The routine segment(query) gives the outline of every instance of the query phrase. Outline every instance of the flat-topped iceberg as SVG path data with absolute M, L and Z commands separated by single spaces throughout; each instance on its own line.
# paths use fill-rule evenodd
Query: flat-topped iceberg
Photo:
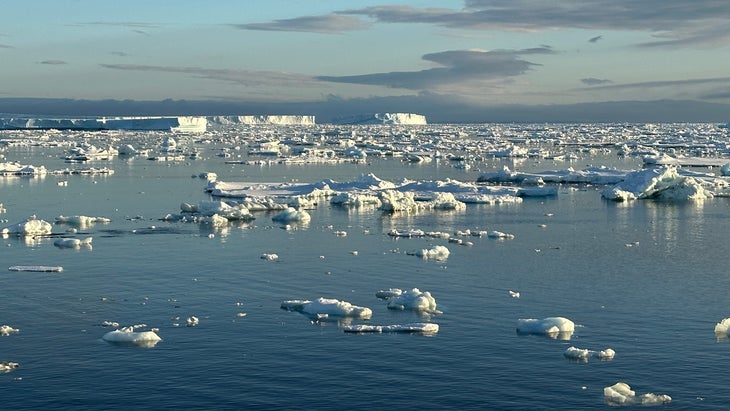
M 368 325 L 364 324 L 354 325 L 346 325 L 342 327 L 344 332 L 349 333 L 406 333 L 435 334 L 439 332 L 439 326 L 435 323 L 407 323 L 409 324 L 397 325 Z
M 669 403 L 673 400 L 669 395 L 661 394 L 646 393 L 638 396 L 636 394 L 629 385 L 623 382 L 617 382 L 616 384 L 604 388 L 604 398 L 607 405 L 616 406 L 649 405 L 657 405 Z
M 634 171 L 627 174 L 623 181 L 602 191 L 602 196 L 607 199 L 617 201 L 625 201 L 639 199 L 685 200 L 701 200 L 712 198 L 713 194 L 704 188 L 699 180 L 690 176 L 680 175 L 676 167 L 671 166 L 667 167 L 657 167 Z
M 12 234 L 20 236 L 41 236 L 50 235 L 52 231 L 52 225 L 46 221 L 38 219 L 34 216 L 32 216 L 25 221 L 20 222 L 4 228 L 0 230 L 0 234 Z
M 55 218 L 55 222 L 58 224 L 65 224 L 70 225 L 76 227 L 83 228 L 91 226 L 97 223 L 107 224 L 111 221 L 109 218 L 103 217 L 83 216 L 85 215 L 66 216 L 61 215 Z
M 554 338 L 558 338 L 564 340 L 569 340 L 573 333 L 575 328 L 574 322 L 564 317 L 549 317 L 542 319 L 518 319 L 517 332 L 521 334 L 532 334 L 545 335 Z
M 43 166 L 23 165 L 17 162 L 4 162 L 0 164 L 0 176 L 26 176 L 30 177 L 39 176 L 43 176 L 47 173 L 47 169 Z
M 146 347 L 154 347 L 158 342 L 162 340 L 153 330 L 143 331 L 137 331 L 135 330 L 141 326 L 128 326 L 130 327 L 125 327 L 108 332 L 102 336 L 102 339 L 110 343 L 124 344 L 128 344 Z
M 314 301 L 306 300 L 288 300 L 281 303 L 281 308 L 290 311 L 296 311 L 317 319 L 325 319 L 329 317 L 343 318 L 346 317 L 368 319 L 372 316 L 372 310 L 369 308 L 356 306 L 348 302 L 335 299 L 330 299 L 321 297 Z

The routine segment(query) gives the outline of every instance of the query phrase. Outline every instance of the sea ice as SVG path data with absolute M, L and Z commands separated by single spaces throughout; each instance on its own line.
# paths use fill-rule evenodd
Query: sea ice
M 20 366 L 17 362 L 3 361 L 1 362 L 0 363 L 0 373 L 6 373 L 12 371 Z
M 368 319 L 372 316 L 372 312 L 371 308 L 355 306 L 348 302 L 320 297 L 316 301 L 302 300 L 290 300 L 282 302 L 281 308 L 290 311 L 296 311 L 309 316 L 319 318 L 332 316 L 335 317 L 348 317 Z
M 135 326 L 130 326 L 108 332 L 101 337 L 105 341 L 112 343 L 131 344 L 146 347 L 154 347 L 162 339 L 153 331 L 135 331 L 137 327 Z
M 385 291 L 381 290 L 376 293 L 376 297 L 381 298 L 388 299 L 388 308 L 396 310 L 410 310 L 434 314 L 442 313 L 436 308 L 437 306 L 435 299 L 429 291 L 421 292 L 418 288 L 414 288 L 404 292 L 399 289 L 392 289 Z
M 432 259 L 440 261 L 446 260 L 450 253 L 449 249 L 447 247 L 440 245 L 436 245 L 429 249 L 422 249 L 415 252 L 415 255 L 425 259 Z
M 73 216 L 64 216 L 62 215 L 55 218 L 56 224 L 66 224 L 81 228 L 83 228 L 94 225 L 96 223 L 101 223 L 106 224 L 112 221 L 108 218 L 102 217 L 96 217 L 79 215 Z
M 305 210 L 298 210 L 292 207 L 288 207 L 287 209 L 276 215 L 272 217 L 272 221 L 283 223 L 296 222 L 306 222 L 310 221 L 311 217 Z
M 39 236 L 50 235 L 52 231 L 52 225 L 46 221 L 37 219 L 35 216 L 32 216 L 25 221 L 17 223 L 2 229 L 0 234 L 14 234 L 20 236 Z
M 92 237 L 88 237 L 83 239 L 71 238 L 59 238 L 54 241 L 54 246 L 61 248 L 78 248 L 82 247 L 91 248 L 93 239 Z
M 646 405 L 657 405 L 669 403 L 673 400 L 669 395 L 648 393 L 637 396 L 627 383 L 617 382 L 616 384 L 604 388 L 604 397 L 605 401 L 608 405 L 617 406 Z
M 730 318 L 726 318 L 719 322 L 717 323 L 714 329 L 715 334 L 719 338 L 728 338 L 730 329 Z
M 536 334 L 545 335 L 554 338 L 558 338 L 562 340 L 569 340 L 574 331 L 575 325 L 573 321 L 563 317 L 549 317 L 542 319 L 518 319 L 517 332 L 521 334 Z
M 269 261 L 274 261 L 279 259 L 279 257 L 277 254 L 273 253 L 263 253 L 260 257 L 261 259 Z
M 435 323 L 407 323 L 409 324 L 397 325 L 367 325 L 363 324 L 357 325 L 347 325 L 343 326 L 344 332 L 349 333 L 409 333 L 434 334 L 438 333 L 440 327 Z
M 20 330 L 7 325 L 3 325 L 1 326 L 0 327 L 0 336 L 8 336 L 12 333 L 18 333 L 19 331 Z
M 657 167 L 634 171 L 627 174 L 623 181 L 611 187 L 607 188 L 602 192 L 602 196 L 608 200 L 625 201 L 640 199 L 685 200 L 702 200 L 714 197 L 712 192 L 703 188 L 702 183 L 696 178 L 679 174 L 676 167 L 670 166 L 668 167 Z
M 611 360 L 615 357 L 615 352 L 613 349 L 609 348 L 599 351 L 595 351 L 586 349 L 582 349 L 571 346 L 564 352 L 564 356 L 569 359 L 586 362 L 591 358 L 598 358 L 602 360 Z
M 46 266 L 35 265 L 31 266 L 12 266 L 8 268 L 9 271 L 38 272 L 59 272 L 63 271 L 63 267 L 59 266 Z

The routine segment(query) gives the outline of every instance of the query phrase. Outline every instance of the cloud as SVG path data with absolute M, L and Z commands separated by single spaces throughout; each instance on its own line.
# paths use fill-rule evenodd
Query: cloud
M 585 84 L 591 86 L 606 84 L 609 84 L 613 82 L 611 80 L 594 78 L 584 78 L 580 80 L 580 81 Z
M 307 16 L 289 19 L 282 19 L 267 23 L 233 24 L 232 26 L 239 29 L 248 30 L 283 31 L 308 32 L 321 33 L 342 33 L 347 31 L 362 30 L 368 27 L 368 24 L 357 18 L 349 16 L 334 14 L 329 15 L 311 16 Z
M 47 60 L 39 61 L 38 64 L 47 65 L 65 65 L 68 63 L 65 61 L 61 60 L 49 59 L 51 60 Z
M 615 84 L 601 85 L 579 89 L 580 90 L 607 90 L 630 89 L 644 89 L 666 87 L 673 87 L 692 86 L 710 84 L 721 84 L 730 83 L 730 77 L 718 77 L 714 78 L 707 78 L 691 79 L 677 80 L 657 81 L 639 82 Z
M 438 67 L 418 71 L 402 72 L 392 72 L 347 76 L 318 76 L 319 80 L 331 82 L 374 85 L 415 90 L 426 90 L 445 85 L 502 79 L 523 74 L 538 64 L 522 59 L 521 55 L 542 54 L 554 54 L 551 48 L 543 46 L 537 48 L 518 50 L 497 50 L 493 51 L 475 50 L 454 50 L 422 55 L 423 60 L 436 63 Z
M 290 84 L 298 87 L 313 85 L 314 79 L 310 76 L 280 72 L 266 71 L 239 70 L 223 69 L 213 69 L 196 67 L 161 66 L 130 64 L 100 64 L 101 67 L 108 69 L 130 71 L 174 73 L 188 74 L 196 77 L 228 82 L 249 86 L 273 85 L 278 86 L 286 85 Z
M 604 36 L 601 35 L 593 37 L 588 40 L 591 43 L 595 43 L 602 39 L 602 37 Z
M 4 44 L 0 44 L 0 48 L 8 49 L 12 49 L 15 47 L 8 45 Z
M 723 0 L 569 0 L 562 0 L 558 2 L 547 2 L 541 0 L 467 0 L 463 9 L 425 8 L 386 5 L 338 11 L 340 14 L 366 16 L 379 23 L 422 23 L 457 29 L 486 30 L 541 31 L 557 29 L 595 29 L 639 31 L 662 35 L 669 40 L 655 45 L 682 47 L 698 44 L 717 45 L 730 39 L 730 33 L 727 29 L 730 12 L 730 2 Z
M 110 54 L 121 57 L 125 57 L 128 56 L 128 53 L 120 51 L 111 51 Z

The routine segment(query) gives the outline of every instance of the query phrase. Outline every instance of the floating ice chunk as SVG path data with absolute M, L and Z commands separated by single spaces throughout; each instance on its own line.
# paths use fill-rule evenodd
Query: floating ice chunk
M 193 327 L 198 325 L 199 323 L 199 318 L 194 316 L 192 316 L 186 319 L 186 325 L 189 327 Z
M 575 325 L 572 320 L 562 317 L 548 317 L 543 319 L 519 319 L 518 321 L 517 332 L 523 334 L 536 334 L 545 335 L 554 338 L 558 338 L 564 340 L 569 340 L 574 331 Z
M 687 200 L 701 200 L 712 198 L 713 194 L 709 191 L 704 189 L 700 181 L 693 177 L 680 175 L 675 167 L 658 167 L 635 171 L 627 174 L 624 180 L 612 187 L 606 188 L 601 195 L 608 200 L 623 201 L 638 199 Z
M 88 237 L 84 239 L 70 238 L 59 238 L 54 241 L 54 246 L 61 248 L 77 248 L 84 247 L 91 248 L 93 239 L 92 237 Z
M 96 223 L 108 224 L 111 220 L 109 218 L 103 217 L 96 217 L 79 215 L 73 216 L 64 216 L 62 215 L 55 218 L 56 224 L 66 224 L 71 225 L 77 227 L 87 227 L 93 225 Z
M 0 362 L 0 373 L 7 373 L 19 367 L 19 364 L 15 362 L 7 361 L 4 361 Z
M 102 340 L 112 343 L 131 344 L 146 347 L 154 347 L 162 339 L 153 331 L 135 331 L 135 326 L 129 326 L 109 332 L 103 335 Z
M 391 288 L 387 290 L 381 290 L 377 292 L 376 292 L 375 296 L 378 298 L 383 299 L 388 299 L 399 296 L 404 292 L 400 289 L 396 288 Z
M 279 259 L 279 257 L 277 254 L 273 253 L 263 253 L 260 258 L 269 261 L 274 261 Z
M 449 249 L 447 247 L 440 245 L 436 245 L 429 249 L 423 249 L 416 251 L 415 255 L 425 259 L 432 259 L 440 261 L 446 260 L 450 253 Z
M 428 313 L 437 314 L 441 313 L 436 307 L 437 305 L 434 297 L 428 291 L 422 292 L 417 288 L 397 294 L 394 292 L 392 297 L 389 298 L 388 307 L 389 309 L 402 310 L 410 310 Z M 376 293 L 376 297 L 380 294 Z M 382 291 L 378 293 L 383 293 Z
M 38 272 L 59 272 L 63 271 L 63 267 L 59 266 L 45 266 L 36 265 L 32 266 L 12 266 L 8 268 L 9 271 Z
M 627 383 L 617 382 L 616 384 L 604 388 L 604 397 L 605 401 L 608 405 L 617 406 L 644 405 L 656 405 L 669 403 L 673 400 L 669 395 L 648 393 L 637 396 Z
M 414 193 L 410 192 L 405 193 L 394 190 L 387 190 L 380 192 L 379 197 L 381 204 L 380 208 L 385 211 L 390 212 L 399 212 L 414 213 L 419 210 L 419 206 L 416 202 Z
M 723 321 L 717 323 L 714 330 L 715 333 L 718 338 L 728 338 L 730 335 L 728 332 L 730 329 L 730 318 L 726 318 L 722 320 Z
M 202 172 L 197 176 L 202 179 L 206 179 L 209 182 L 216 181 L 217 179 L 217 174 L 214 172 Z
M 347 192 L 343 192 L 330 198 L 330 203 L 334 205 L 357 207 L 364 207 L 366 206 L 381 207 L 381 200 L 377 196 L 369 194 Z
M 409 324 L 397 325 L 366 325 L 362 324 L 358 325 L 347 325 L 343 326 L 344 332 L 349 333 L 409 333 L 434 334 L 438 333 L 440 327 L 435 323 L 407 323 Z
M 514 298 L 520 298 L 520 292 L 512 291 L 514 290 L 509 290 L 508 292 L 511 297 Z
M 293 222 L 306 222 L 310 221 L 311 217 L 305 210 L 298 210 L 292 207 L 288 207 L 288 208 L 276 216 L 272 217 L 272 221 L 284 223 Z
M 228 220 L 239 220 L 248 221 L 254 219 L 249 210 L 245 205 L 235 204 L 237 205 L 231 205 L 223 201 L 201 201 L 197 206 L 186 203 L 182 203 L 180 207 L 183 213 L 199 214 L 203 216 L 211 217 L 217 214 L 218 216 L 226 218 Z
M 1 326 L 0 327 L 0 336 L 8 336 L 12 333 L 18 333 L 19 331 L 20 330 L 7 325 L 3 325 Z
M 281 308 L 290 311 L 297 311 L 309 316 L 319 318 L 331 316 L 336 317 L 348 317 L 368 319 L 372 316 L 372 312 L 371 308 L 355 306 L 348 302 L 320 297 L 316 301 L 302 300 L 290 300 L 282 302 Z
M 0 234 L 14 234 L 20 236 L 39 236 L 50 235 L 52 231 L 52 225 L 46 221 L 37 219 L 34 215 L 24 222 L 20 222 L 0 230 Z
M 422 237 L 426 235 L 424 231 L 419 229 L 411 229 L 400 231 L 396 229 L 392 229 L 386 234 L 393 237 L 405 237 L 409 238 L 414 237 Z
M 564 352 L 564 356 L 569 359 L 586 362 L 591 358 L 598 358 L 602 360 L 612 360 L 615 355 L 615 351 L 610 348 L 605 349 L 607 350 L 595 351 L 586 349 L 582 349 L 571 346 Z
M 512 234 L 505 233 L 500 231 L 492 230 L 494 231 L 489 231 L 487 235 L 489 238 L 508 239 L 513 239 L 515 236 Z
M 7 162 L 3 163 L 0 163 L 0 175 L 5 176 L 41 176 L 47 174 L 47 170 L 44 166 L 22 165 L 16 162 Z

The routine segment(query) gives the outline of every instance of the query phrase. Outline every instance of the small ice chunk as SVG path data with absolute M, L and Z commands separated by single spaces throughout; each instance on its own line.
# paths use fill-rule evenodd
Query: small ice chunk
M 84 239 L 70 238 L 59 238 L 54 241 L 54 246 L 61 248 L 77 248 L 84 247 L 91 248 L 93 239 L 92 237 L 88 237 Z
M 355 306 L 348 302 L 335 299 L 329 299 L 321 297 L 314 301 L 304 300 L 290 300 L 282 302 L 281 308 L 290 311 L 297 311 L 310 316 L 319 318 L 320 316 L 349 317 L 368 319 L 372 316 L 372 312 L 371 308 Z
M 388 306 L 389 309 L 402 310 L 410 310 L 436 314 L 442 313 L 436 309 L 437 304 L 434 298 L 429 291 L 421 292 L 417 287 L 393 296 L 389 299 Z
M 261 259 L 269 261 L 274 261 L 279 259 L 279 257 L 277 254 L 273 253 L 263 253 L 260 257 Z
M 400 289 L 396 288 L 391 288 L 387 290 L 380 290 L 376 292 L 375 296 L 380 299 L 388 299 L 399 296 L 404 292 Z
M 536 334 L 545 335 L 554 338 L 559 338 L 565 340 L 569 340 L 574 331 L 575 325 L 573 321 L 563 317 L 548 317 L 543 319 L 519 319 L 518 321 L 517 332 L 523 334 Z
M 514 290 L 509 290 L 508 292 L 511 297 L 514 298 L 520 298 L 520 292 L 512 291 Z
M 106 333 L 102 338 L 105 341 L 112 343 L 131 344 L 146 347 L 154 347 L 162 339 L 153 331 L 135 331 L 135 326 L 129 326 Z
M 7 373 L 19 367 L 19 364 L 15 362 L 7 361 L 4 361 L 0 362 L 0 373 Z
M 436 245 L 429 249 L 422 249 L 416 252 L 415 255 L 421 257 L 425 259 L 433 259 L 441 261 L 447 259 L 450 253 L 449 249 L 447 247 L 440 245 Z
M 717 337 L 720 338 L 727 338 L 729 334 L 728 335 L 728 331 L 730 328 L 730 318 L 726 318 L 719 322 L 717 323 L 714 330 Z
M 7 269 L 10 271 L 16 271 L 21 272 L 19 271 L 30 272 L 59 272 L 63 271 L 63 267 L 59 266 L 48 266 L 34 265 L 32 266 L 12 266 Z
M 103 217 L 96 217 L 80 215 L 72 216 L 64 216 L 62 215 L 55 218 L 56 224 L 66 224 L 71 225 L 77 227 L 87 227 L 93 225 L 96 223 L 108 224 L 111 220 L 109 218 Z
M 199 318 L 194 316 L 192 316 L 188 318 L 187 317 L 186 324 L 189 327 L 193 327 L 198 325 L 199 323 Z
M 564 356 L 569 359 L 586 362 L 591 358 L 597 358 L 608 361 L 613 359 L 615 355 L 615 351 L 613 349 L 609 348 L 599 351 L 595 351 L 586 349 L 582 349 L 575 347 L 571 346 L 564 352 Z
M 669 395 L 648 393 L 637 396 L 627 383 L 617 382 L 616 384 L 604 388 L 604 400 L 608 405 L 617 406 L 644 405 L 656 405 L 669 403 L 673 400 Z
M 513 239 L 516 237 L 512 234 L 506 233 L 500 231 L 492 230 L 494 231 L 489 231 L 487 235 L 489 238 L 508 239 Z
M 3 325 L 1 326 L 0 327 L 0 336 L 8 336 L 12 333 L 18 333 L 19 331 L 20 330 L 7 325 Z
M 293 222 L 307 222 L 311 220 L 311 216 L 304 210 L 298 210 L 292 207 L 288 207 L 287 209 L 276 215 L 277 216 L 272 217 L 272 221 L 284 223 Z
M 344 332 L 349 333 L 409 333 L 436 334 L 439 330 L 439 326 L 435 323 L 407 323 L 409 324 L 397 325 L 367 325 L 363 324 L 357 325 L 347 325 L 343 326 Z
M 0 234 L 12 234 L 20 236 L 41 236 L 50 235 L 52 231 L 52 225 L 46 221 L 37 219 L 35 216 L 32 216 L 25 221 L 20 222 L 4 228 L 0 230 Z

